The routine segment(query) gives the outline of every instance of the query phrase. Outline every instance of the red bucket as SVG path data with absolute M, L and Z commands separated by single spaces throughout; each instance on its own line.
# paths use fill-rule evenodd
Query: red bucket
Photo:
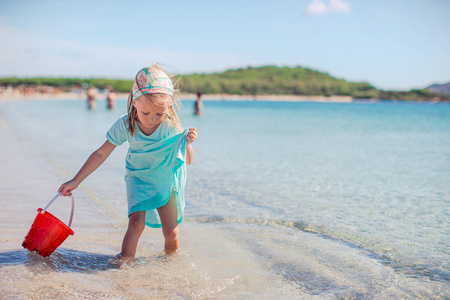
M 50 256 L 66 239 L 69 235 L 73 235 L 74 231 L 70 227 L 72 222 L 74 209 L 74 199 L 72 195 L 72 209 L 69 224 L 67 225 L 45 210 L 60 196 L 60 192 L 50 201 L 44 209 L 39 208 L 38 213 L 32 225 L 30 230 L 26 236 L 22 246 L 31 251 L 36 251 L 39 255 L 46 257 Z

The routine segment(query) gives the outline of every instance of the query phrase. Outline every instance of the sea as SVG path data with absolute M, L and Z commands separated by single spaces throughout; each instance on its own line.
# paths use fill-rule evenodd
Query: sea
M 0 192 L 3 209 L 0 222 L 0 299 L 47 299 L 51 298 L 88 299 L 437 299 L 450 299 L 450 103 L 364 100 L 347 103 L 229 101 L 204 101 L 204 116 L 193 115 L 194 101 L 182 101 L 179 117 L 184 128 L 197 127 L 199 137 L 192 145 L 195 151 L 193 163 L 187 169 L 185 221 L 180 226 L 181 249 L 175 255 L 167 257 L 162 251 L 164 243 L 160 229 L 147 228 L 139 242 L 136 261 L 120 265 L 116 259 L 127 224 L 124 159 L 128 149 L 125 144 L 117 148 L 103 165 L 74 192 L 75 210 L 72 229 L 76 232 L 47 259 L 22 248 L 21 243 L 34 218 L 37 208 L 46 204 L 56 193 L 60 185 L 73 177 L 91 153 L 104 144 L 106 131 L 118 118 L 126 113 L 126 99 L 118 99 L 115 110 L 107 110 L 105 101 L 99 101 L 95 110 L 88 110 L 85 100 L 39 100 L 5 101 L 0 104 L 2 164 Z M 70 197 L 61 197 L 53 208 L 66 222 L 70 207 Z

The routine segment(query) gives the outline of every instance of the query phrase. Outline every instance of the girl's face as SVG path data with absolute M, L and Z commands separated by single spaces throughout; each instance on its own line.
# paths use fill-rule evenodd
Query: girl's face
M 170 99 L 167 99 L 170 101 L 165 101 L 166 99 L 162 99 L 162 101 L 155 101 L 148 95 L 143 95 L 138 99 L 133 101 L 133 105 L 137 111 L 137 119 L 139 125 L 143 129 L 151 130 L 158 126 L 162 121 L 170 106 L 171 102 L 171 97 L 167 95 Z

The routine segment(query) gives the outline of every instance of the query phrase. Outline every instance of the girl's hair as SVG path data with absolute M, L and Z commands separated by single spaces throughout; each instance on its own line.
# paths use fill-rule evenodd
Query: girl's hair
M 176 130 L 177 132 L 181 132 L 183 129 L 179 120 L 177 113 L 178 110 L 181 106 L 181 102 L 178 96 L 178 91 L 176 88 L 178 79 L 177 81 L 172 80 L 173 76 L 168 75 L 170 76 L 173 84 L 173 96 L 171 97 L 170 95 L 157 93 L 147 94 L 143 95 L 138 98 L 145 98 L 156 103 L 163 103 L 167 101 L 167 98 L 171 98 L 171 104 L 169 107 L 168 111 L 165 115 L 163 121 L 169 121 Z M 128 129 L 131 135 L 134 135 L 136 129 L 137 111 L 133 104 L 134 97 L 133 96 L 133 91 L 131 90 L 128 97 L 128 117 L 127 121 Z M 157 65 L 153 65 L 148 68 L 155 68 L 161 70 L 161 68 Z

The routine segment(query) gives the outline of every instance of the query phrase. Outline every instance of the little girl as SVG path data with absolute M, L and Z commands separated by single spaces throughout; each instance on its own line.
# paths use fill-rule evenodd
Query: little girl
M 153 65 L 138 72 L 128 99 L 128 114 L 119 118 L 109 130 L 106 136 L 107 140 L 101 147 L 92 154 L 73 179 L 61 185 L 58 191 L 65 196 L 70 196 L 72 191 L 76 189 L 80 183 L 103 163 L 116 147 L 128 141 L 130 145 L 126 159 L 126 181 L 129 223 L 123 242 L 120 257 L 125 258 L 131 258 L 135 256 L 138 241 L 146 225 L 156 228 L 162 228 L 165 241 L 165 250 L 168 255 L 179 249 L 178 224 L 183 220 L 184 204 L 185 164 L 190 165 L 193 159 L 193 150 L 190 144 L 196 140 L 198 131 L 194 128 L 183 131 L 175 109 L 180 101 L 173 96 L 174 89 L 171 79 L 158 67 Z

